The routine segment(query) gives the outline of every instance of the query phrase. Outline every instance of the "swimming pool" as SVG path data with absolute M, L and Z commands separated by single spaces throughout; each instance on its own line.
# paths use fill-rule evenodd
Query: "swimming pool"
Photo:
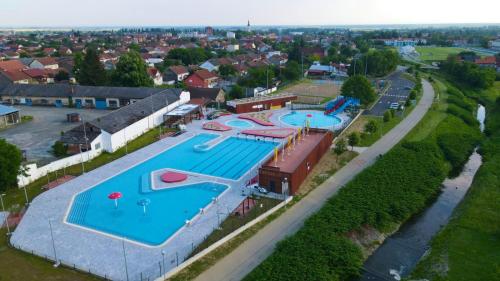
M 323 111 L 314 111 L 308 110 L 310 111 L 294 111 L 281 117 L 281 121 L 289 125 L 295 126 L 299 126 L 303 127 L 306 123 L 306 119 L 310 119 L 310 127 L 314 128 L 318 128 L 331 129 L 332 127 L 341 123 L 341 119 L 337 117 L 329 115 L 325 115 Z
M 66 220 L 69 223 L 150 245 L 160 245 L 184 225 L 186 219 L 191 219 L 198 213 L 200 208 L 205 208 L 214 197 L 218 197 L 228 186 L 211 182 L 207 182 L 155 191 L 144 187 L 144 178 L 148 179 L 150 173 L 157 170 L 168 168 L 193 172 L 235 180 L 241 177 L 252 167 L 273 150 L 277 143 L 242 139 L 231 137 L 206 150 L 196 150 L 194 146 L 213 141 L 219 135 L 209 134 L 200 134 L 167 150 L 162 153 L 131 168 L 75 196 Z M 106 197 L 113 192 L 121 192 L 123 196 L 115 209 L 114 202 Z M 142 206 L 138 206 L 137 202 L 143 198 L 151 201 L 147 208 L 144 216 Z
M 254 127 L 254 125 L 247 121 L 243 120 L 233 120 L 226 122 L 226 126 L 227 125 L 231 127 L 245 129 Z

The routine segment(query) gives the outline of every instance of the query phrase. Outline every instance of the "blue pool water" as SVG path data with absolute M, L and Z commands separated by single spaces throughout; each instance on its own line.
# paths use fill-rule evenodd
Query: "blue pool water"
M 201 183 L 156 191 L 151 190 L 148 185 L 150 173 L 158 169 L 170 168 L 232 179 L 238 179 L 260 160 L 273 150 L 277 143 L 240 139 L 232 137 L 205 151 L 198 151 L 194 149 L 195 145 L 203 144 L 218 137 L 212 134 L 201 134 L 190 139 L 79 194 L 75 198 L 67 218 L 68 222 L 114 235 L 151 245 L 158 245 L 164 242 L 179 229 L 184 225 L 186 219 L 191 219 L 198 213 L 200 208 L 206 207 L 211 201 L 225 190 L 227 186 L 211 182 Z M 117 209 L 114 205 L 114 201 L 107 198 L 110 193 L 119 191 L 124 195 L 119 201 Z M 142 207 L 136 203 L 142 199 L 149 199 L 150 203 L 146 208 L 145 216 Z
M 254 127 L 250 122 L 243 120 L 233 120 L 226 122 L 226 126 L 227 125 L 231 127 L 239 128 L 244 129 Z
M 322 128 L 331 129 L 332 127 L 341 123 L 340 119 L 334 116 L 329 115 L 325 115 L 323 111 L 294 111 L 281 117 L 281 121 L 289 125 L 296 126 L 305 126 L 306 122 L 306 118 L 310 120 L 310 126 L 313 128 Z M 313 117 L 306 117 L 310 114 Z

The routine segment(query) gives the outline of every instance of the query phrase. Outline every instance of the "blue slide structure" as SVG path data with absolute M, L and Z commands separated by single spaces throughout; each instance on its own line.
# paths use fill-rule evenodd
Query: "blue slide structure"
M 326 104 L 325 115 L 334 115 L 340 112 L 341 112 L 347 107 L 351 105 L 358 106 L 360 105 L 360 101 L 359 99 L 347 97 L 340 96 Z

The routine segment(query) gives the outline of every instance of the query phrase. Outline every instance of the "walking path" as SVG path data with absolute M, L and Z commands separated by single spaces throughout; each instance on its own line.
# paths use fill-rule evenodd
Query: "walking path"
M 364 151 L 321 185 L 314 190 L 279 217 L 218 262 L 199 276 L 194 280 L 212 281 L 233 281 L 242 279 L 272 253 L 277 242 L 293 234 L 300 229 L 307 218 L 320 209 L 327 200 L 331 197 L 344 185 L 360 172 L 375 162 L 378 156 L 387 152 L 401 140 L 424 116 L 432 104 L 434 97 L 434 91 L 430 83 L 424 80 L 423 85 L 424 94 L 422 98 L 414 110 L 394 128 L 373 145 Z

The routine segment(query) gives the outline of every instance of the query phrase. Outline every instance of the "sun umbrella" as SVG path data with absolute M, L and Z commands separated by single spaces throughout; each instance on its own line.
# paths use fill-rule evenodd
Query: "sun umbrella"
M 143 207 L 143 212 L 145 216 L 146 213 L 146 205 L 147 207 L 150 203 L 151 202 L 150 199 L 146 198 L 142 198 L 137 201 L 137 205 L 138 205 Z
M 115 201 L 115 208 L 119 207 L 118 206 L 118 199 L 122 198 L 122 193 L 120 192 L 114 192 L 110 194 L 109 193 L 108 198 L 111 199 Z

